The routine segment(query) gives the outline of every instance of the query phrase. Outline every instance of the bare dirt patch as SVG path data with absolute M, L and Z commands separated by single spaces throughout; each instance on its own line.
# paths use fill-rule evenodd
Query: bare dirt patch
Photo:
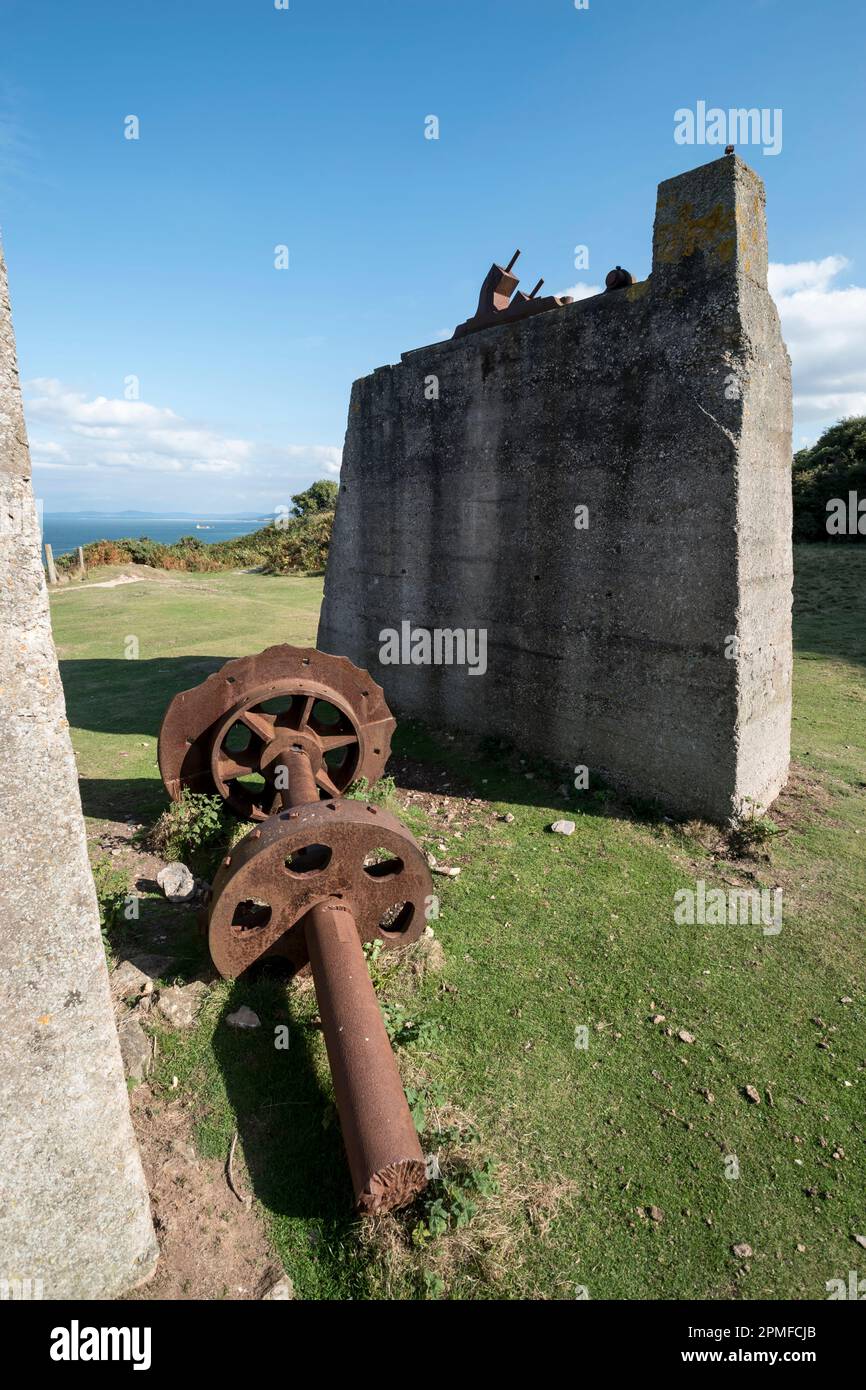
M 261 1299 L 285 1273 L 273 1255 L 262 1222 L 254 1207 L 239 1201 L 228 1186 L 224 1163 L 201 1157 L 194 1148 L 192 1114 L 181 1100 L 165 1100 L 154 1093 L 148 1085 L 141 1085 L 131 1095 L 131 1111 L 149 1189 L 160 1250 L 159 1262 L 153 1280 L 129 1296 L 132 1300 Z M 238 1175 L 239 1159 L 236 1151 L 234 1163 L 236 1184 L 242 1192 L 251 1190 Z

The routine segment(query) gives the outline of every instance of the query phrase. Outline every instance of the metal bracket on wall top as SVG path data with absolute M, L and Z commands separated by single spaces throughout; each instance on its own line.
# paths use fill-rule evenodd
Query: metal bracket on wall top
M 494 263 L 482 284 L 477 311 L 472 317 L 457 326 L 453 335 L 455 339 L 502 323 L 511 322 L 572 303 L 573 299 L 569 296 L 556 296 L 536 297 L 544 282 L 541 278 L 529 295 L 519 291 L 515 293 L 519 280 L 511 271 L 521 252 L 517 249 L 506 268 Z

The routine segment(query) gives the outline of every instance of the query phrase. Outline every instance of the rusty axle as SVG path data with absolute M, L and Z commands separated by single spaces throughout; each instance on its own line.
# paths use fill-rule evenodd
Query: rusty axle
M 389 1211 L 413 1200 L 426 1186 L 425 1162 L 369 973 L 355 922 L 349 909 L 334 899 L 313 908 L 306 916 L 304 927 L 341 1126 L 357 1204 L 363 1212 Z
M 427 1186 L 425 1162 L 363 952 L 357 925 L 349 907 L 334 897 L 311 908 L 302 923 L 321 1019 L 343 1137 L 358 1208 L 366 1212 L 382 1212 L 407 1204 Z M 318 800 L 318 790 L 309 755 L 301 747 L 288 749 L 285 762 L 288 786 L 282 797 L 286 810 Z

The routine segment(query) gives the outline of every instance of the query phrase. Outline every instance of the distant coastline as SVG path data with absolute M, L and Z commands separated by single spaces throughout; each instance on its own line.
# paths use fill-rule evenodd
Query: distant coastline
M 43 542 L 51 545 L 55 558 L 74 551 L 78 546 L 101 540 L 147 537 L 163 544 L 173 544 L 186 535 L 193 535 L 204 544 L 234 539 L 254 531 L 274 520 L 272 516 L 253 515 L 232 516 L 185 512 L 154 514 L 141 511 L 103 512 L 92 511 L 52 512 L 46 510 L 42 515 Z

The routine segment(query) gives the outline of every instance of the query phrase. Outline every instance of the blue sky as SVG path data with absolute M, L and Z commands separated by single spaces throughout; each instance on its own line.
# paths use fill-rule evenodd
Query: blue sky
M 767 182 L 773 284 L 795 365 L 797 445 L 843 413 L 866 413 L 866 192 L 863 178 L 865 10 L 851 0 L 817 6 L 810 0 L 689 0 L 591 0 L 584 11 L 568 0 L 293 0 L 281 11 L 269 0 L 154 0 L 137 4 L 4 0 L 0 6 L 0 208 L 37 489 L 48 510 L 82 507 L 270 511 L 315 477 L 337 470 L 352 379 L 450 331 L 475 308 L 478 286 L 492 259 L 505 261 L 519 245 L 524 288 L 543 275 L 549 292 L 599 285 L 615 262 L 648 274 L 656 183 L 722 151 L 674 142 L 675 111 L 697 105 L 782 109 L 781 153 L 737 147 Z M 289 247 L 289 270 L 274 269 L 276 245 Z M 140 119 L 140 139 L 123 138 L 128 115 Z M 573 266 L 577 244 L 589 247 L 589 269 Z M 439 119 L 439 139 L 425 139 L 425 117 Z

